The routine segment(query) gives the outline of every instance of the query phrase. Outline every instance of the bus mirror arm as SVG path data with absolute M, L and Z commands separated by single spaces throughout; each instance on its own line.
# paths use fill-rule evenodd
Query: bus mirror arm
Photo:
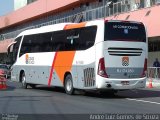
M 7 46 L 7 57 L 11 51 L 11 46 L 12 46 L 17 42 L 13 42 Z
M 7 57 L 9 55 L 10 51 L 10 47 L 8 47 L 7 50 Z
M 10 47 L 11 46 L 7 47 L 7 56 L 9 56 L 10 51 Z

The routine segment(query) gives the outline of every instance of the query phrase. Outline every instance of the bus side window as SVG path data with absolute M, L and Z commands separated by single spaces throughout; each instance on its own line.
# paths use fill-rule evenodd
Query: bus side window
M 36 37 L 38 37 L 36 40 L 38 45 L 39 42 L 39 44 L 40 52 L 51 52 L 52 50 L 52 32 L 47 32 L 49 33 L 42 33 Z
M 85 50 L 93 46 L 95 42 L 97 30 L 97 26 L 88 26 L 90 27 L 85 27 L 81 29 L 80 34 L 79 46 L 80 50 Z
M 91 46 L 95 43 L 92 41 L 86 41 L 86 48 L 92 47 Z
M 28 53 L 43 52 L 51 52 L 52 50 L 52 42 L 51 40 L 52 36 L 52 32 L 47 32 L 49 33 L 41 33 L 37 34 L 29 35 L 24 36 L 24 39 L 22 44 L 21 55 L 26 54 L 24 53 Z
M 32 51 L 33 53 L 36 52 L 40 51 L 40 49 L 39 45 L 32 45 L 33 47 L 32 46 Z
M 76 29 L 70 29 L 65 31 L 65 37 L 66 35 L 65 40 L 66 49 L 64 50 L 69 51 L 71 51 L 76 50 L 77 46 L 76 44 L 77 42 L 78 37 L 77 39 L 78 35 L 78 32 L 76 32 Z
M 66 49 L 65 45 L 66 41 L 65 31 L 61 30 L 62 31 L 57 31 L 53 32 L 52 36 L 53 38 L 52 43 L 53 47 L 53 51 L 65 51 Z

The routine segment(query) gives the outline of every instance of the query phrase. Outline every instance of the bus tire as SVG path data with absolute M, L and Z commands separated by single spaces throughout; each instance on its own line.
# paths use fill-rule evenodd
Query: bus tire
M 74 93 L 73 83 L 71 74 L 68 74 L 65 78 L 64 89 L 65 87 L 65 92 L 70 95 L 73 95 Z
M 36 87 L 36 84 L 29 84 L 29 86 L 33 89 L 37 88 Z
M 21 81 L 22 87 L 23 89 L 27 89 L 28 84 L 26 82 L 26 77 L 24 71 L 21 76 Z

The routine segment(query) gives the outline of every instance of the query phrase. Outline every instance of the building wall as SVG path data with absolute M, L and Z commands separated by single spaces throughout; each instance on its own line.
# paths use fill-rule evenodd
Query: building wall
M 14 10 L 16 10 L 23 7 L 27 5 L 27 0 L 14 0 Z
M 37 0 L 14 0 L 14 10 L 17 10 L 35 1 Z
M 26 6 L 22 8 L 17 10 L 18 11 L 13 12 L 10 14 L 9 15 L 0 17 L 0 29 L 3 29 L 12 25 L 24 22 L 28 20 L 31 20 L 38 16 L 44 15 L 45 16 L 46 14 L 46 17 L 49 13 L 54 11 L 55 13 L 59 11 L 60 9 L 61 11 L 71 7 L 71 6 L 73 7 L 74 5 L 79 3 L 81 1 L 77 0 L 38 0 L 34 2 L 33 3 Z
M 49 24 L 47 22 L 49 22 L 57 19 L 61 19 L 61 18 L 70 16 L 72 12 L 73 18 L 74 16 L 74 11 L 78 8 L 80 13 L 83 9 L 85 7 L 84 14 L 84 18 L 83 16 L 84 21 L 85 21 L 102 18 L 104 14 L 102 10 L 104 9 L 100 9 L 94 8 L 94 10 L 90 10 L 91 12 L 88 11 L 88 14 L 86 14 L 87 10 L 89 10 L 85 8 L 93 7 L 94 5 L 85 6 L 85 4 L 83 4 L 84 6 L 83 8 L 80 1 L 79 5 L 82 10 L 79 10 L 78 6 L 77 8 L 76 6 L 74 10 L 68 6 L 74 6 L 74 2 L 76 2 L 76 0 L 70 0 L 73 2 L 66 2 L 66 7 L 63 1 L 61 7 L 57 8 L 57 9 L 52 5 L 53 1 L 49 0 L 38 0 L 36 2 L 18 10 L 11 14 L 3 17 L 0 17 L 0 40 L 13 38 L 14 37 L 22 31 L 26 29 L 26 28 L 31 29 L 28 27 L 30 27 L 34 28 L 36 24 L 38 27 L 40 24 L 47 25 Z M 151 37 L 160 36 L 160 23 L 157 18 L 157 11 L 160 11 L 160 9 L 159 5 L 155 5 L 155 6 L 142 9 L 138 10 L 134 10 L 134 8 L 132 8 L 130 12 L 125 12 L 121 14 L 118 13 L 106 19 L 121 20 L 131 20 L 143 22 L 147 27 L 148 29 L 149 37 Z M 104 7 L 103 6 L 103 2 L 98 2 L 94 2 L 97 7 L 99 3 L 101 4 L 100 8 Z M 134 6 L 135 2 L 134 0 L 128 2 L 126 2 L 132 5 L 130 6 Z M 68 10 L 65 10 L 67 7 L 70 8 L 70 14 L 66 14 Z M 97 17 L 97 11 L 101 16 L 102 17 Z M 152 1 L 151 0 L 147 0 L 148 4 Z M 53 7 L 48 8 L 50 3 Z M 140 2 L 142 0 L 136 0 L 136 2 Z M 122 6 L 118 6 L 117 8 L 118 10 L 118 7 L 123 7 L 123 3 Z M 58 5 L 60 6 L 60 4 L 56 3 L 58 7 Z M 60 9 L 62 9 L 62 11 L 57 11 Z M 52 10 L 52 14 L 48 14 L 51 12 Z M 73 22 L 71 21 L 65 21 L 68 22 Z M 116 3 L 113 4 L 116 6 Z M 143 3 L 143 5 L 147 5 L 145 4 Z M 60 23 L 58 22 L 56 21 L 56 23 Z M 23 29 L 20 31 L 18 30 Z M 114 8 L 115 7 L 111 8 L 114 9 Z M 13 32 L 13 34 L 10 33 Z M 46 23 L 47 23 L 47 24 L 43 24 Z

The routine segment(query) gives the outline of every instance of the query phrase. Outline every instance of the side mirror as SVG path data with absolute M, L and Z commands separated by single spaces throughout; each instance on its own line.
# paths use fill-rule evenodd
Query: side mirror
M 13 45 L 17 42 L 15 41 L 13 42 L 12 43 L 8 45 L 7 50 L 7 57 L 12 50 L 13 48 Z

